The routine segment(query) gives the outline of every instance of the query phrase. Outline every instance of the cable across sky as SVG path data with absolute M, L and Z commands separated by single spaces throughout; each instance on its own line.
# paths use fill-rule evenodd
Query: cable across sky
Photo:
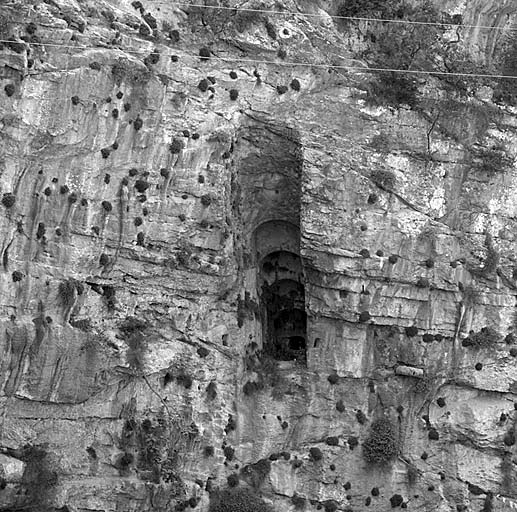
M 353 72 L 385 72 L 426 76 L 449 76 L 479 78 L 507 79 L 516 80 L 517 76 L 500 74 L 465 73 L 455 72 L 416 70 L 407 70 L 396 68 L 386 68 L 359 66 L 336 65 L 332 64 L 288 61 L 283 60 L 280 62 L 264 59 L 253 59 L 229 57 L 220 57 L 212 55 L 208 60 L 232 63 L 255 64 L 261 64 L 282 67 L 306 67 L 348 71 Z M 99 46 L 77 45 L 69 45 L 57 43 L 30 43 L 33 45 L 54 47 L 71 49 L 80 51 L 89 49 L 108 50 L 117 50 L 123 53 L 142 55 L 152 54 L 152 50 L 134 50 L 114 48 Z M 183 54 L 183 57 L 198 59 L 200 55 L 192 54 Z M 5 39 L 0 39 L 0 43 L 5 43 L 14 42 Z M 179 56 L 170 52 L 169 56 Z M 166 55 L 161 52 L 160 55 Z

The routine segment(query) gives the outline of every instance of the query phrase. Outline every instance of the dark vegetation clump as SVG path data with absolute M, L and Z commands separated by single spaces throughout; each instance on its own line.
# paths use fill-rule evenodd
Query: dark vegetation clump
M 102 289 L 103 291 L 103 298 L 106 303 L 108 310 L 112 310 L 115 308 L 116 302 L 115 293 L 115 289 L 110 285 L 103 285 Z
M 237 487 L 239 484 L 239 477 L 237 474 L 233 473 L 227 477 L 227 482 L 229 487 Z
M 293 79 L 290 84 L 291 89 L 295 91 L 300 91 L 301 87 L 301 85 L 298 79 Z
M 23 273 L 19 271 L 14 271 L 12 274 L 12 278 L 13 282 L 18 282 L 22 280 L 23 278 Z
M 360 410 L 359 409 L 356 413 L 356 418 L 358 422 L 358 423 L 362 425 L 366 423 L 367 419 L 364 413 Z
M 111 152 L 109 148 L 102 148 L 101 150 L 101 154 L 103 159 L 107 159 L 109 156 Z
M 208 48 L 204 47 L 202 47 L 199 51 L 199 55 L 201 60 L 203 61 L 207 61 L 210 57 L 210 51 Z
M 141 118 L 139 117 L 138 117 L 134 120 L 133 127 L 136 130 L 134 131 L 139 131 L 142 127 L 143 126 L 143 122 Z
M 514 431 L 510 431 L 506 433 L 503 439 L 504 444 L 507 446 L 513 446 L 515 443 L 515 435 Z
M 234 89 L 231 89 L 229 93 L 230 97 L 231 100 L 234 101 L 238 99 L 239 94 L 238 90 Z
M 235 449 L 233 447 L 229 446 L 225 446 L 223 450 L 223 453 L 228 461 L 232 461 L 234 457 L 235 453 Z
M 242 487 L 235 487 L 211 493 L 210 500 L 209 512 L 273 512 L 271 508 L 267 505 L 257 493 L 249 489 Z
M 176 381 L 186 389 L 190 389 L 192 387 L 193 381 L 191 376 L 183 372 L 176 377 Z
M 103 209 L 107 212 L 111 212 L 112 210 L 112 205 L 109 201 L 105 200 L 106 201 L 102 201 L 101 205 Z
M 7 208 L 9 208 L 13 207 L 16 201 L 16 198 L 14 194 L 10 193 L 4 193 L 2 199 L 2 205 Z
M 338 383 L 339 381 L 339 377 L 335 372 L 327 377 L 328 382 L 332 385 L 334 385 Z
M 279 95 L 283 95 L 284 94 L 288 91 L 288 87 L 284 85 L 278 85 L 276 88 Z
M 37 224 L 39 225 L 38 226 L 36 232 L 36 239 L 40 240 L 43 238 L 44 238 L 46 231 L 45 224 L 41 222 Z
M 70 306 L 74 303 L 76 295 L 83 289 L 78 286 L 82 284 L 74 279 L 68 279 L 59 283 L 58 289 L 58 293 L 59 299 L 62 305 L 66 307 Z
M 326 442 L 327 445 L 332 446 L 338 446 L 339 444 L 339 438 L 334 436 L 330 436 L 332 437 L 327 437 L 325 442 Z
M 295 495 L 291 497 L 291 502 L 295 507 L 295 509 L 304 509 L 306 504 L 306 499 L 300 496 L 296 495 Z
M 362 323 L 369 321 L 371 318 L 371 316 L 369 312 L 368 311 L 364 311 L 360 313 L 359 318 L 359 322 L 363 322 Z
M 373 182 L 382 189 L 388 191 L 393 191 L 395 187 L 396 181 L 395 175 L 390 171 L 379 169 L 371 171 L 370 176 Z
M 396 73 L 389 73 L 385 72 L 380 74 L 370 85 L 367 97 L 367 102 L 374 105 L 388 105 L 396 108 L 402 105 L 407 105 L 413 109 L 418 103 L 418 88 L 416 80 L 409 76 L 400 75 Z
M 74 106 L 78 105 L 80 102 L 80 98 L 76 95 L 71 97 L 71 101 Z
M 386 417 L 375 421 L 371 424 L 369 435 L 363 444 L 363 456 L 367 462 L 375 464 L 388 462 L 396 456 L 398 452 L 398 442 L 395 428 L 391 422 Z
M 179 154 L 184 147 L 184 143 L 181 139 L 175 138 L 171 141 L 171 142 L 169 146 L 169 151 L 173 154 Z
M 150 184 L 150 183 L 144 180 L 139 180 L 141 179 L 137 180 L 136 179 L 134 186 L 137 190 L 139 193 L 143 193 L 149 188 Z
M 201 202 L 203 206 L 207 207 L 211 204 L 212 200 L 210 195 L 206 194 L 205 194 L 201 196 Z
M 425 277 L 421 277 L 417 280 L 416 285 L 419 288 L 429 288 L 430 282 L 429 284 L 429 279 Z
M 402 496 L 398 494 L 394 494 L 390 499 L 390 503 L 392 508 L 395 508 L 402 505 L 403 503 L 403 498 Z
M 265 20 L 264 23 L 265 28 L 268 35 L 271 39 L 276 40 L 277 38 L 276 28 L 272 22 L 268 20 Z
M 197 350 L 197 355 L 198 353 L 199 357 L 204 358 L 208 356 L 210 352 L 209 351 L 209 350 L 202 346 L 199 346 Z
M 310 447 L 309 453 L 312 460 L 316 462 L 322 460 L 323 456 L 323 455 L 322 451 L 318 448 L 316 447 L 312 447 L 311 449 Z
M 462 346 L 466 347 L 479 348 L 488 348 L 493 346 L 499 342 L 501 338 L 498 332 L 494 329 L 490 327 L 483 327 L 480 331 L 476 332 L 471 332 L 469 336 L 462 341 Z
M 405 328 L 405 332 L 408 337 L 413 337 L 417 335 L 418 333 L 418 328 L 415 326 L 410 326 Z
M 432 427 L 431 429 L 430 427 L 428 434 L 428 438 L 431 440 L 439 440 L 439 434 L 436 428 Z
M 14 95 L 16 89 L 15 88 L 14 84 L 10 83 L 4 86 L 4 91 L 6 95 L 6 96 L 10 97 Z
M 366 259 L 370 257 L 370 253 L 368 249 L 362 249 L 359 254 L 365 259 Z
M 208 80 L 204 79 L 202 79 L 198 84 L 198 86 L 197 86 L 200 91 L 205 92 L 207 91 L 209 87 L 209 83 Z

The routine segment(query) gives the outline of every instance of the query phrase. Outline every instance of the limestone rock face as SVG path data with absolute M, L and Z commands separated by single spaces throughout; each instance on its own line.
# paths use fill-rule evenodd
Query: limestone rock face
M 334 19 L 340 2 L 289 0 L 256 2 L 176 2 L 113 0 L 0 0 L 0 283 L 0 510 L 133 512 L 187 510 L 207 512 L 223 490 L 240 480 L 236 493 L 248 487 L 273 510 L 386 511 L 399 506 L 422 511 L 509 510 L 517 508 L 515 433 L 517 380 L 516 341 L 517 126 L 511 80 L 462 78 L 451 84 L 438 75 L 414 75 L 409 88 L 416 96 L 401 97 L 403 86 L 393 78 L 397 104 L 381 101 L 391 84 L 366 71 L 386 24 Z M 436 67 L 460 47 L 472 67 L 447 69 L 471 73 L 515 74 L 511 36 L 517 9 L 511 0 L 451 0 L 435 3 L 442 15 L 462 17 L 464 26 L 442 29 Z M 397 431 L 397 456 L 378 464 L 366 459 L 360 447 L 375 434 L 371 425 L 382 417 Z M 376 447 L 382 460 L 384 439 Z

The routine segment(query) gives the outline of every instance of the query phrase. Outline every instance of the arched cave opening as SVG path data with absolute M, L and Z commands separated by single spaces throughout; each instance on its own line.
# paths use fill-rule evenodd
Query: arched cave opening
M 259 280 L 261 287 L 259 294 L 263 321 L 263 346 L 266 353 L 279 360 L 290 361 L 290 360 L 305 361 L 306 357 L 307 321 L 307 316 L 305 312 L 305 291 L 303 281 L 302 266 L 300 256 L 292 252 L 279 250 L 271 253 L 264 257 L 260 263 Z

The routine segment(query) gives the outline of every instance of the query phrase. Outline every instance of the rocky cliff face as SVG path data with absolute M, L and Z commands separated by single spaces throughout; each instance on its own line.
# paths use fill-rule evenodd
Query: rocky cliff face
M 0 510 L 139 511 L 210 510 L 225 491 L 219 511 L 243 512 L 229 504 L 248 488 L 276 511 L 319 510 L 508 510 L 517 507 L 515 437 L 517 378 L 515 332 L 517 207 L 516 124 L 512 81 L 417 75 L 410 84 L 359 70 L 401 53 L 383 54 L 379 39 L 402 40 L 392 26 L 330 18 L 346 11 L 336 3 L 291 1 L 238 4 L 272 13 L 201 8 L 171 2 L 114 0 L 0 1 L 1 76 L 0 105 L 1 354 Z M 459 47 L 465 58 L 447 71 L 512 73 L 514 1 L 451 0 L 436 6 L 451 19 L 498 29 L 417 27 L 413 33 L 404 32 L 408 47 L 428 29 L 443 54 L 426 55 L 438 67 Z

